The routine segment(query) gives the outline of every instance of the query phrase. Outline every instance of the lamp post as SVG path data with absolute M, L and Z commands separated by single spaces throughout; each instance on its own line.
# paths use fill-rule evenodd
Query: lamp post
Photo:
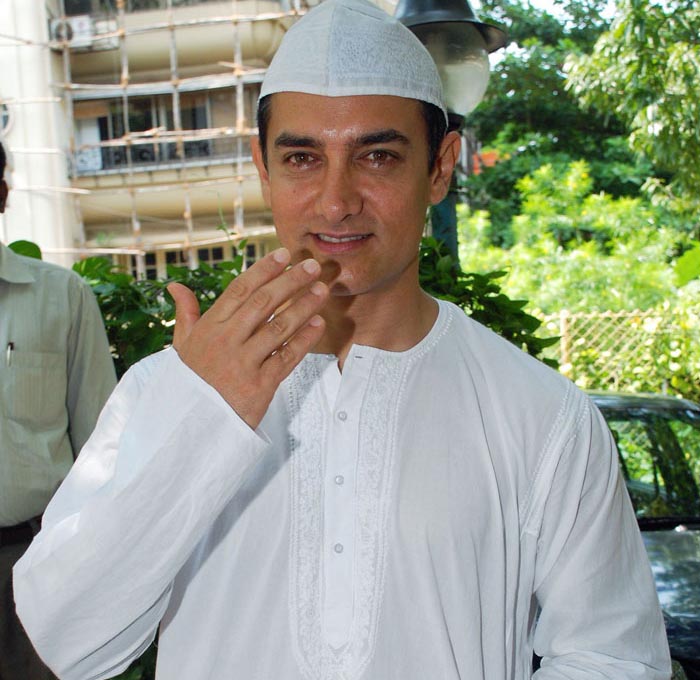
M 468 0 L 400 0 L 395 11 L 395 17 L 412 30 L 426 47 L 435 61 L 442 81 L 449 122 L 449 130 L 460 130 L 467 115 L 483 98 L 489 80 L 489 65 L 488 54 L 506 45 L 506 33 L 498 27 L 480 22 L 477 18 Z M 431 221 L 435 238 L 442 241 L 454 256 L 458 257 L 456 209 L 457 199 L 457 186 L 453 175 L 450 191 L 443 201 L 431 209 Z

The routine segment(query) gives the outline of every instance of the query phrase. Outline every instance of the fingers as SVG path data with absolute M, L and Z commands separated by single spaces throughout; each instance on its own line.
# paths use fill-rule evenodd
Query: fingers
M 318 280 L 321 272 L 320 264 L 311 258 L 289 268 L 290 254 L 286 249 L 279 249 L 261 260 L 236 278 L 207 312 L 200 317 L 197 300 L 192 291 L 180 284 L 171 284 L 168 288 L 176 303 L 176 322 L 174 344 L 182 361 L 217 390 L 246 423 L 255 428 L 264 415 L 280 383 L 318 342 L 324 333 L 325 324 L 319 312 L 329 296 L 329 288 Z
M 275 386 L 279 385 L 292 371 L 309 351 L 319 342 L 325 330 L 325 320 L 319 315 L 313 315 L 304 326 L 266 360 L 261 370 L 267 379 Z
M 207 320 L 225 324 L 235 317 L 235 324 L 231 325 L 231 331 L 241 342 L 245 342 L 258 333 L 259 329 L 272 319 L 272 328 L 278 330 L 277 335 L 282 336 L 286 334 L 285 340 L 300 326 L 301 320 L 289 315 L 283 317 L 278 313 L 281 309 L 293 307 L 297 309 L 308 308 L 305 322 L 318 308 L 307 305 L 298 306 L 297 302 L 304 299 L 309 288 L 319 277 L 322 271 L 319 263 L 312 259 L 306 260 L 286 270 L 281 266 L 283 261 L 265 258 L 258 263 L 263 266 L 256 265 L 233 281 L 222 296 L 206 315 Z M 292 322 L 294 328 L 290 331 L 281 327 L 282 319 Z M 265 345 L 265 351 L 276 349 Z M 284 249 L 282 255 L 289 255 Z
M 241 306 L 263 286 L 283 273 L 285 269 L 289 264 L 291 257 L 289 251 L 285 248 L 280 248 L 267 255 L 238 276 L 229 285 L 209 311 L 208 316 L 217 321 L 225 321 L 238 311 Z
M 260 366 L 277 352 L 282 352 L 289 344 L 291 339 L 310 324 L 314 330 L 319 327 L 319 322 L 315 317 L 326 301 L 329 293 L 328 288 L 323 282 L 315 281 L 305 293 L 297 298 L 282 311 L 276 313 L 264 323 L 257 328 L 247 343 L 251 350 L 251 356 Z M 314 333 L 307 330 L 304 337 L 311 337 L 308 333 Z M 299 347 L 298 341 L 292 348 Z
M 193 292 L 183 284 L 176 282 L 168 284 L 167 289 L 175 302 L 176 312 L 175 316 L 176 320 L 173 341 L 173 345 L 177 350 L 189 335 L 194 325 L 200 317 L 200 312 L 198 300 Z

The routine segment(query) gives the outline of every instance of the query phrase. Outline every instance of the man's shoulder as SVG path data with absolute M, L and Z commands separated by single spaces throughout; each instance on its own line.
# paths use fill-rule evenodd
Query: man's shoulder
M 5 279 L 11 283 L 25 284 L 30 283 L 44 284 L 48 282 L 55 286 L 68 287 L 79 287 L 88 286 L 87 282 L 75 272 L 63 266 L 50 262 L 18 254 L 5 245 L 0 244 L 0 277 Z
M 55 282 L 61 282 L 67 285 L 88 286 L 87 282 L 74 271 L 63 266 L 50 262 L 20 255 L 16 255 L 20 260 L 23 266 L 34 275 L 37 280 L 45 278 Z
M 440 303 L 448 306 L 452 317 L 446 339 L 449 356 L 456 372 L 465 371 L 471 381 L 504 407 L 515 405 L 518 409 L 529 408 L 541 413 L 549 408 L 557 408 L 562 400 L 571 398 L 573 385 L 565 376 L 526 352 L 482 324 L 474 320 L 458 307 L 449 303 Z
M 452 303 L 441 301 L 441 305 L 447 308 L 451 317 L 448 336 L 449 340 L 462 348 L 468 355 L 472 355 L 479 360 L 480 365 L 487 367 L 492 366 L 497 369 L 501 367 L 503 362 L 511 369 L 519 367 L 526 371 L 533 371 L 550 377 L 557 376 L 557 380 L 563 377 L 539 359 L 532 356 L 513 343 L 486 326 L 472 318 L 460 308 Z

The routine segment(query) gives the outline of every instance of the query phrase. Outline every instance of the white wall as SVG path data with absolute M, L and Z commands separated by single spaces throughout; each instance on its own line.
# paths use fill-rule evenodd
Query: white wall
M 0 239 L 6 243 L 20 239 L 33 240 L 48 252 L 76 246 L 78 222 L 72 195 L 62 190 L 69 189 L 66 153 L 68 142 L 61 92 L 54 84 L 62 81 L 61 56 L 48 49 L 48 20 L 45 3 L 41 0 L 0 0 L 0 25 L 4 34 L 16 39 L 0 38 L 0 98 L 9 105 L 12 121 L 3 143 L 10 149 L 14 167 L 10 178 L 12 186 L 7 211 L 0 218 Z M 45 252 L 45 259 L 66 265 L 74 261 L 74 256 Z

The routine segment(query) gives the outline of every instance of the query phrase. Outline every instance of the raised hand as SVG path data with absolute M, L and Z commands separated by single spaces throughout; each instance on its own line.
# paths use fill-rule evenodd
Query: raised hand
M 198 303 L 194 293 L 182 284 L 172 283 L 167 287 L 176 304 L 176 324 L 173 344 L 183 362 L 215 388 L 249 426 L 255 430 L 264 415 L 278 386 L 284 379 L 321 338 L 325 328 L 324 320 L 318 313 L 328 297 L 328 287 L 318 280 L 322 268 L 314 259 L 305 260 L 288 269 L 291 254 L 283 248 L 271 253 L 237 277 L 207 312 L 200 316 Z

